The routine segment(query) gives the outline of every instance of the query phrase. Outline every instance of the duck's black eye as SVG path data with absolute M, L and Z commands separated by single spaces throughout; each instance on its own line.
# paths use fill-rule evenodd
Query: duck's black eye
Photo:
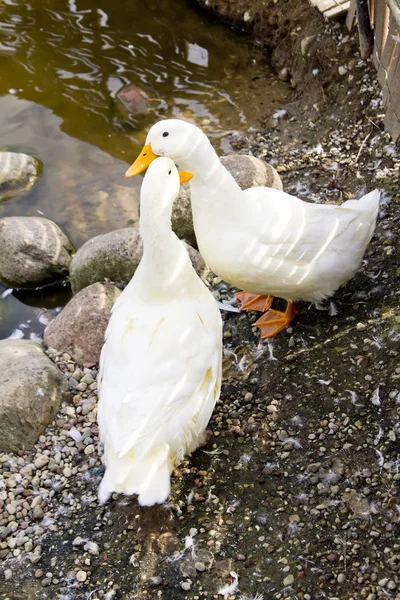
M 164 132 L 162 135 L 163 137 L 167 137 L 169 134 L 169 132 Z
M 170 175 L 172 172 L 170 169 L 168 173 Z

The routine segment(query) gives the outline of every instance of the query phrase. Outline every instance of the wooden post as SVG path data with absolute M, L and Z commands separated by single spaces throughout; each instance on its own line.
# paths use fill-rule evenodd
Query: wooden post
M 359 32 L 360 46 L 361 56 L 364 61 L 371 55 L 373 48 L 374 39 L 373 32 L 371 27 L 368 6 L 368 0 L 357 0 L 357 17 Z

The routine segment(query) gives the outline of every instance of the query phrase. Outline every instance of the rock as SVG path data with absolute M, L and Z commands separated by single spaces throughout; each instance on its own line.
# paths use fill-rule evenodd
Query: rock
M 234 178 L 243 190 L 255 186 L 264 186 L 282 190 L 282 183 L 279 175 L 273 167 L 260 159 L 247 155 L 234 154 L 227 156 L 220 157 L 221 162 Z M 181 186 L 179 195 L 173 206 L 172 217 L 172 227 L 178 237 L 186 240 L 193 245 L 197 246 L 193 225 L 190 197 L 190 184 L 186 183 Z
M 120 284 L 127 284 L 136 270 L 141 258 L 143 249 L 138 228 L 131 227 L 118 230 L 92 238 L 81 247 L 71 261 L 70 270 L 71 287 L 74 293 L 94 283 L 108 279 Z
M 105 330 L 109 320 L 111 308 L 120 294 L 119 290 L 114 285 L 107 283 L 95 283 L 82 290 L 68 303 L 57 317 L 49 323 L 44 334 L 44 342 L 47 346 L 69 354 L 79 363 L 90 362 L 97 363 L 104 340 Z
M 91 239 L 80 248 L 72 260 L 70 268 L 70 276 L 72 289 L 74 293 L 96 282 L 101 282 L 108 279 L 116 283 L 126 285 L 133 275 L 142 257 L 143 249 L 139 231 L 136 227 L 117 230 Z M 194 267 L 199 276 L 205 277 L 209 271 L 199 253 L 189 245 L 185 244 Z
M 61 403 L 62 393 L 67 387 L 66 378 L 44 353 L 40 346 L 34 342 L 27 340 L 13 340 L 8 339 L 0 341 L 0 452 L 16 452 L 21 449 L 30 450 L 48 425 L 53 419 Z
M 294 583 L 294 576 L 292 574 L 288 574 L 290 575 L 286 576 L 283 582 L 283 583 L 285 587 L 290 586 Z
M 117 92 L 116 96 L 128 112 L 133 114 L 146 113 L 149 107 L 148 99 L 148 95 L 140 88 L 134 84 L 130 84 L 122 88 Z
M 262 160 L 249 155 L 244 155 L 234 154 L 220 158 L 221 162 L 234 178 L 243 190 L 251 187 L 260 186 L 264 186 L 280 190 L 284 189 L 279 175 L 275 169 L 269 164 Z
M 28 155 L 20 153 L 4 152 L 0 152 L 0 201 L 10 198 L 27 190 L 34 184 L 39 174 L 40 164 L 38 160 Z
M 36 217 L 7 217 L 0 219 L 0 280 L 11 287 L 22 288 L 40 287 L 51 282 L 60 281 L 67 277 L 72 255 L 74 251 L 74 247 L 62 231 L 55 223 L 48 219 Z

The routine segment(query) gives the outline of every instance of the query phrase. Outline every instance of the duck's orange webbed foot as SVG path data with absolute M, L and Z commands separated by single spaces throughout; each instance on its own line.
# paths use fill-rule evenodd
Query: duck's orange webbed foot
M 253 324 L 261 329 L 261 339 L 269 338 L 273 337 L 288 326 L 294 320 L 296 313 L 295 303 L 289 301 L 285 312 L 270 309 Z
M 235 294 L 235 296 L 241 303 L 240 311 L 258 311 L 265 312 L 269 310 L 272 304 L 273 300 L 273 296 L 257 295 L 243 291 Z

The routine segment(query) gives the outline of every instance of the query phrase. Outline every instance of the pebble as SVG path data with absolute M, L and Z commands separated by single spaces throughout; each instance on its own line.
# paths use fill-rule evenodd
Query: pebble
M 37 469 L 41 469 L 46 465 L 49 463 L 49 457 L 45 455 L 40 455 L 35 459 L 34 464 Z
M 294 576 L 291 574 L 289 574 L 283 581 L 284 586 L 291 586 L 294 582 Z
M 340 573 L 337 578 L 338 583 L 340 584 L 344 583 L 346 579 L 346 575 L 344 573 Z
M 76 577 L 77 581 L 81 582 L 85 582 L 87 578 L 87 573 L 84 571 L 80 570 L 76 573 Z
M 202 562 L 197 562 L 196 561 L 195 566 L 196 571 L 202 572 L 205 571 L 206 567 L 204 563 Z
M 187 580 L 180 583 L 181 588 L 185 591 L 189 591 L 191 588 L 192 584 L 191 580 Z

